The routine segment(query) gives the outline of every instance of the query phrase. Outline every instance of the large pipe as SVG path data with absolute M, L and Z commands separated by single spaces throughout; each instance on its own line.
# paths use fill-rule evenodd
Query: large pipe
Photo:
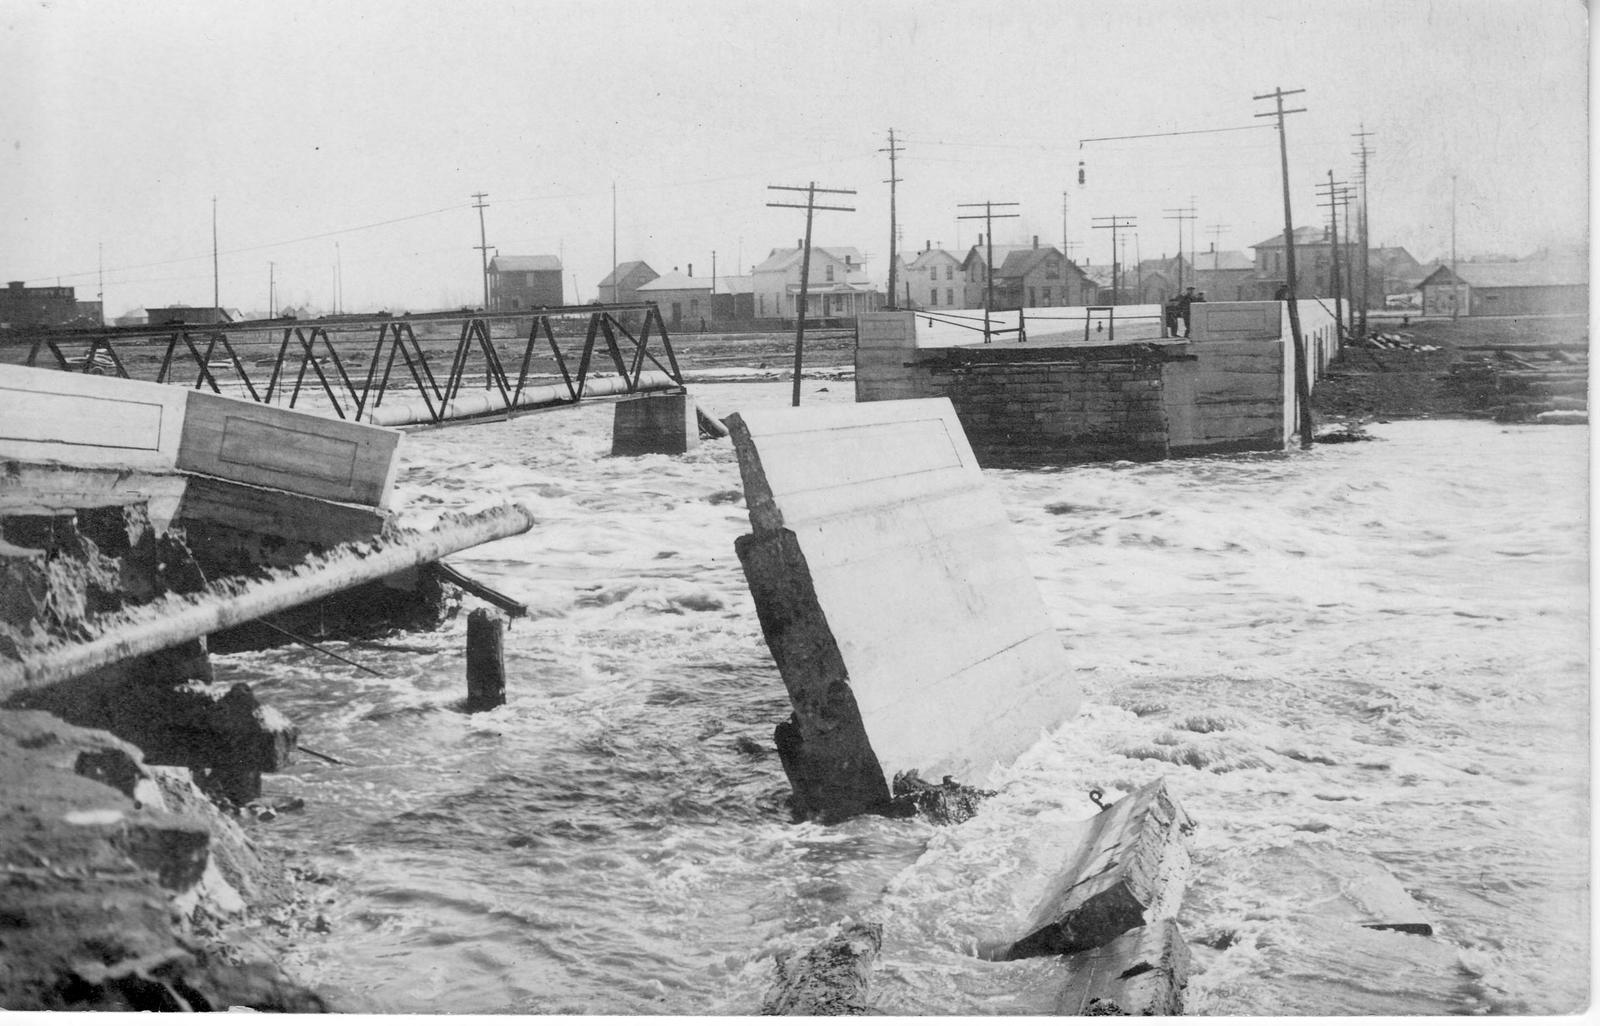
M 113 624 L 92 640 L 66 645 L 0 665 L 0 701 L 18 691 L 60 684 L 116 662 L 155 652 L 420 565 L 433 562 L 448 554 L 528 531 L 534 522 L 531 512 L 519 505 L 508 504 L 478 513 L 449 518 L 428 532 L 404 532 L 392 539 L 336 549 L 320 563 L 308 563 L 266 581 L 223 581 L 197 596 L 169 596 L 133 613 L 137 619 Z

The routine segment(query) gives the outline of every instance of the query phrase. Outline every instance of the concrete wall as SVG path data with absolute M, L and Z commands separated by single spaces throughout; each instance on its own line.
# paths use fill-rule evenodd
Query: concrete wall
M 1298 424 L 1295 400 L 1294 350 L 1286 304 L 1279 302 L 1220 302 L 1195 305 L 1192 339 L 1180 344 L 1065 345 L 1049 347 L 972 347 L 979 334 L 941 325 L 925 333 L 944 345 L 928 348 L 921 319 L 906 312 L 882 312 L 860 318 L 856 383 L 857 402 L 936 396 L 950 397 L 974 449 L 985 465 L 1118 459 L 1146 459 L 1193 453 L 1281 449 L 1293 438 Z M 1300 303 L 1300 317 L 1311 385 L 1339 350 L 1331 301 Z

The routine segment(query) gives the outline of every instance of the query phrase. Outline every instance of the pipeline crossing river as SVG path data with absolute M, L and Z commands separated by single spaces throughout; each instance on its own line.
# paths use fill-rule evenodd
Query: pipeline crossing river
M 395 500 L 411 522 L 513 499 L 534 511 L 533 531 L 455 557 L 455 566 L 532 607 L 505 635 L 509 703 L 490 713 L 462 714 L 464 615 L 437 633 L 392 637 L 387 648 L 334 647 L 379 671 L 377 678 L 300 648 L 216 658 L 218 681 L 246 681 L 299 724 L 303 743 L 349 764 L 307 759 L 266 782 L 269 798 L 303 797 L 306 806 L 254 829 L 312 875 L 319 927 L 288 934 L 286 967 L 348 1012 L 753 1014 L 772 978 L 773 958 L 824 940 L 840 920 L 875 905 L 886 927 L 874 1004 L 888 1014 L 1048 1013 L 1061 982 L 1056 959 L 984 963 L 971 927 L 1004 898 L 992 884 L 1011 873 L 1060 868 L 1040 825 L 1092 816 L 1091 787 L 1115 797 L 1162 774 L 1199 825 L 1180 925 L 1195 954 L 1185 1003 L 1190 1014 L 1571 1013 L 1586 1005 L 1589 973 L 1587 431 L 1460 421 L 1374 425 L 1378 441 L 1272 454 L 985 473 L 1009 513 L 1086 696 L 1082 715 L 1037 742 L 1001 779 L 1000 794 L 961 828 L 867 818 L 828 828 L 790 823 L 771 729 L 790 712 L 732 546 L 749 527 L 730 443 L 708 442 L 684 457 L 609 458 L 609 405 L 410 436 Z M 1362 867 L 1380 864 L 1424 910 L 1437 935 L 1378 965 L 1332 943 L 1306 896 L 1362 886 Z M 718 415 L 788 401 L 787 381 L 696 386 L 696 397 Z M 805 403 L 850 402 L 849 383 L 806 381 Z

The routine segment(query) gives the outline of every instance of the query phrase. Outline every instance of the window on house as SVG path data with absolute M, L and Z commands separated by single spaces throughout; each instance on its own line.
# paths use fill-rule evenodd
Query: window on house
M 946 289 L 946 304 L 949 306 L 954 306 L 954 289 Z
M 1045 271 L 1045 277 L 1049 279 L 1057 279 L 1060 275 L 1059 266 L 1057 262 L 1053 261 L 1047 261 Z
M 930 265 L 929 272 L 930 280 L 936 280 L 937 276 L 937 268 Z
M 1052 288 L 1047 286 L 1043 290 L 1044 305 L 1048 306 L 1052 305 Z
M 930 289 L 930 305 L 937 305 L 937 289 Z
M 1031 307 L 1037 306 L 1036 297 L 1036 291 L 1034 287 L 1030 286 L 1028 289 L 1028 294 L 1029 300 L 1028 305 Z
M 953 265 L 946 265 L 946 280 L 953 280 L 953 272 L 954 268 Z
M 829 263 L 825 270 L 825 277 L 827 282 L 832 282 L 836 279 L 834 273 L 835 269 L 833 265 Z

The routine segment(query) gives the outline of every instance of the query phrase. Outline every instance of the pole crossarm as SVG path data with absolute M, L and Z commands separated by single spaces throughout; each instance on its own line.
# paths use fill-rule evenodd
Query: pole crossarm
M 992 220 L 997 219 L 1020 218 L 1020 213 L 994 213 L 995 208 L 1019 207 L 1021 203 L 1014 201 L 987 201 L 957 204 L 957 208 L 983 208 L 983 214 L 958 215 L 958 219 L 976 220 L 981 219 L 985 221 L 984 239 L 986 243 L 986 274 L 984 340 L 986 344 L 991 341 L 994 333 L 990 321 L 990 313 L 994 307 L 994 273 Z

